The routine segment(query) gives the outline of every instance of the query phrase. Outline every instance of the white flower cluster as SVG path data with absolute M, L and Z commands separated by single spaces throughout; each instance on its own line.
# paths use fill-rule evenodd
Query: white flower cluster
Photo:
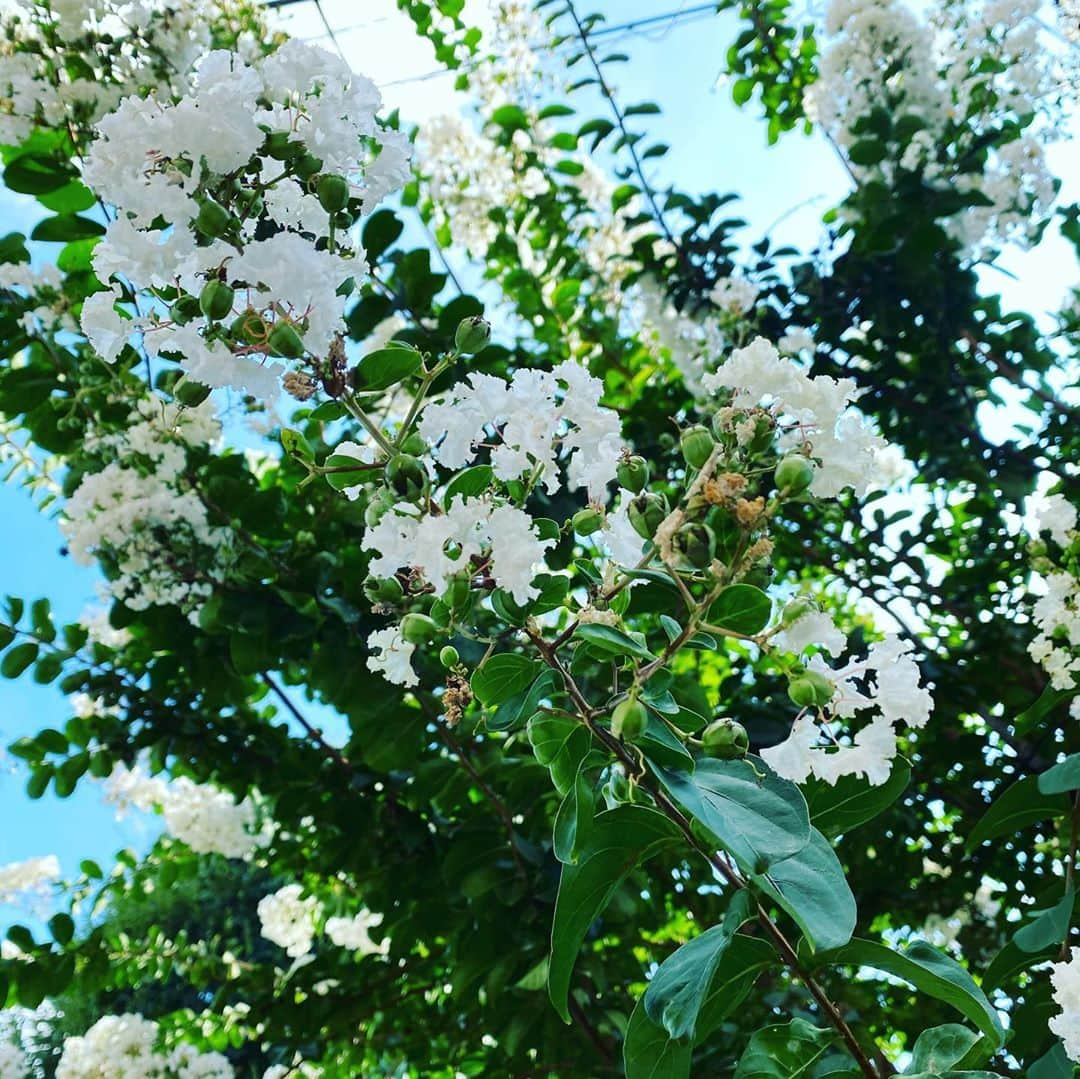
M 257 910 L 263 936 L 286 950 L 286 954 L 297 959 L 310 954 L 323 912 L 323 906 L 317 897 L 310 895 L 304 897 L 302 885 L 289 884 L 260 900 Z M 377 945 L 370 939 L 369 930 L 381 924 L 383 916 L 364 909 L 352 917 L 331 917 L 325 920 L 324 932 L 335 945 L 353 951 L 362 956 L 374 954 L 385 955 L 389 948 L 389 938 Z
M 873 485 L 887 485 L 897 475 L 898 463 L 896 454 L 852 405 L 858 394 L 854 380 L 809 375 L 791 359 L 781 357 L 775 346 L 760 336 L 744 348 L 736 349 L 716 372 L 703 376 L 702 385 L 708 392 L 724 388 L 734 391 L 733 403 L 737 408 L 768 401 L 781 426 L 780 449 L 785 450 L 808 446 L 811 455 L 819 463 L 810 492 L 822 498 L 836 497 L 847 486 L 861 496 Z
M 827 680 L 834 688 L 830 701 L 818 713 L 808 711 L 797 716 L 788 738 L 779 745 L 763 750 L 761 756 L 780 776 L 801 784 L 811 775 L 833 785 L 842 775 L 863 775 L 874 786 L 887 780 L 897 748 L 896 725 L 903 724 L 918 729 L 928 722 L 933 704 L 929 691 L 920 684 L 920 669 L 910 654 L 913 646 L 893 636 L 871 645 L 865 658 L 834 669 L 815 654 L 806 665 L 808 671 Z M 809 612 L 776 637 L 777 646 L 798 654 L 815 644 L 834 657 L 846 649 L 847 639 L 824 614 Z M 850 745 L 840 745 L 827 727 L 831 719 L 847 719 L 870 708 L 876 711 L 870 722 L 853 735 Z M 824 733 L 827 745 L 820 745 Z
M 237 803 L 231 794 L 208 784 L 197 784 L 185 776 L 169 780 L 147 774 L 141 767 L 129 768 L 120 764 L 105 782 L 106 800 L 115 805 L 120 813 L 131 807 L 144 811 L 161 810 L 167 831 L 197 853 L 217 853 L 229 858 L 247 859 L 264 843 L 266 835 L 257 830 L 256 807 L 249 798 Z
M 753 309 L 760 291 L 758 287 L 746 278 L 740 277 L 726 277 L 717 282 L 709 294 L 709 298 L 713 304 L 728 314 L 741 315 L 748 313 Z
M 134 1013 L 100 1018 L 84 1035 L 65 1039 L 60 1060 L 56 1069 L 56 1079 L 190 1079 L 233 1079 L 234 1071 L 226 1057 L 216 1052 L 199 1052 L 185 1044 L 170 1051 L 158 1050 L 159 1034 L 158 1024 Z
M 1047 167 L 1042 142 L 1058 135 L 1063 78 L 1055 51 L 1040 39 L 1039 0 L 968 0 L 964 3 L 937 2 L 923 24 L 901 0 L 831 0 L 825 29 L 833 38 L 820 57 L 818 80 L 807 90 L 806 110 L 845 151 L 868 134 L 857 126 L 876 108 L 917 125 L 898 163 L 940 187 L 981 196 L 978 203 L 949 218 L 947 228 L 974 255 L 1005 240 L 1025 242 L 1035 235 L 1055 196 L 1055 185 Z M 1001 124 L 1003 116 L 1017 119 L 1024 133 L 993 148 L 982 168 L 976 172 L 960 167 Z M 872 164 L 850 163 L 857 176 L 883 175 L 888 182 L 894 174 L 894 154 Z
M 27 138 L 36 127 L 64 128 L 71 124 L 76 130 L 95 121 L 115 107 L 124 96 L 153 89 L 163 96 L 186 91 L 194 63 L 210 49 L 215 36 L 229 39 L 235 49 L 254 56 L 261 36 L 260 27 L 252 22 L 252 6 L 223 0 L 96 0 L 92 2 L 17 0 L 8 6 L 1 24 L 4 41 L 0 55 L 0 144 L 15 145 Z
M 0 1079 L 26 1079 L 30 1075 L 29 1058 L 22 1048 L 11 1041 L 0 1041 Z
M 1063 1011 L 1049 1020 L 1049 1028 L 1058 1037 L 1062 1039 L 1066 1054 L 1071 1061 L 1080 1063 L 1080 948 L 1072 948 L 1069 961 L 1054 964 L 1051 968 L 1051 980 L 1053 987 L 1053 1000 Z
M 1080 684 L 1080 581 L 1076 574 L 1077 559 L 1080 555 L 1080 533 L 1077 509 L 1065 495 L 1058 493 L 1042 499 L 1036 508 L 1037 530 L 1048 534 L 1061 553 L 1059 558 L 1050 558 L 1049 553 L 1035 560 L 1036 567 L 1045 571 L 1043 578 L 1045 589 L 1033 605 L 1032 614 L 1038 633 L 1028 646 L 1028 652 L 1045 670 L 1054 689 L 1067 691 Z M 1072 702 L 1072 715 L 1080 719 L 1080 696 Z
M 111 434 L 90 440 L 87 445 L 113 457 L 100 471 L 87 474 L 65 505 L 61 526 L 75 561 L 90 566 L 98 555 L 105 555 L 115 570 L 107 585 L 108 593 L 136 611 L 155 605 L 175 605 L 185 609 L 193 620 L 227 567 L 232 541 L 230 530 L 211 524 L 207 508 L 185 477 L 189 447 L 199 446 L 216 437 L 219 428 L 207 406 L 184 410 L 156 399 L 145 399 L 137 404 L 131 427 L 121 434 Z
M 331 206 L 355 199 L 366 214 L 408 177 L 409 144 L 402 134 L 379 127 L 375 117 L 382 100 L 375 86 L 325 50 L 293 40 L 252 66 L 229 51 L 210 52 L 198 66 L 194 90 L 174 103 L 130 96 L 100 124 L 83 173 L 88 185 L 119 212 L 94 254 L 94 270 L 103 281 L 119 279 L 112 291 L 95 294 L 84 304 L 82 327 L 94 348 L 110 363 L 136 334 L 147 353 L 176 358 L 194 379 L 212 387 L 229 385 L 268 400 L 275 397 L 282 368 L 273 358 L 325 357 L 343 328 L 349 284 L 367 272 L 362 250 L 347 248 L 348 229 L 336 235 L 335 217 L 316 193 L 325 179 L 338 183 Z M 151 300 L 145 313 L 118 310 L 124 280 L 139 291 L 174 288 L 191 301 L 186 308 L 174 301 L 166 318 Z M 269 237 L 261 238 L 269 223 L 278 227 Z
M 605 502 L 607 484 L 613 479 L 623 446 L 618 414 L 599 405 L 604 386 L 581 365 L 567 360 L 550 371 L 518 370 L 509 383 L 492 375 L 474 374 L 447 395 L 426 405 L 417 430 L 432 445 L 438 444 L 437 455 L 441 464 L 456 470 L 474 459 L 477 443 L 497 436 L 500 444 L 490 453 L 496 478 L 506 481 L 537 471 L 549 493 L 559 490 L 558 452 L 566 457 L 568 487 L 586 487 L 591 500 Z
M 57 858 L 53 855 L 32 858 L 0 866 L 0 903 L 9 903 L 33 895 L 47 895 L 50 886 L 60 878 L 61 870 Z
M 20 325 L 27 334 L 32 336 L 44 330 L 53 333 L 63 330 L 78 332 L 78 328 L 69 311 L 70 304 L 62 291 L 62 277 L 55 265 L 48 263 L 35 267 L 25 263 L 0 263 L 0 290 L 11 293 L 24 301 L 24 309 L 19 318 Z

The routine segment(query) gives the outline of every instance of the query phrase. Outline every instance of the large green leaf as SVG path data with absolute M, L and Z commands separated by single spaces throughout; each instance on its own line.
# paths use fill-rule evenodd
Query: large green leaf
M 758 938 L 736 935 L 725 950 L 713 975 L 708 994 L 698 1015 L 696 1043 L 701 1044 L 720 1023 L 731 1015 L 748 994 L 761 972 L 776 960 L 775 952 L 765 941 Z M 636 1004 L 627 1028 L 623 1046 L 624 1065 L 627 1079 L 685 1079 L 689 1076 L 692 1052 L 690 1042 L 672 1040 L 665 1030 L 650 1019 L 645 1009 L 643 994 Z
M 876 942 L 853 939 L 849 944 L 828 956 L 827 960 L 832 966 L 840 964 L 872 968 L 902 979 L 921 991 L 954 1007 L 984 1033 L 995 1048 L 1000 1047 L 1004 1039 L 1004 1030 L 994 1008 L 968 972 L 960 964 L 924 941 L 915 941 L 902 952 Z
M 1072 1062 L 1067 1057 L 1063 1044 L 1059 1042 L 1029 1067 L 1026 1073 L 1027 1079 L 1073 1079 L 1075 1072 L 1075 1068 Z
M 533 683 L 540 670 L 540 663 L 524 656 L 513 653 L 502 653 L 490 657 L 472 676 L 471 687 L 474 695 L 480 703 L 488 707 L 493 707 L 523 691 Z
M 414 347 L 400 342 L 392 342 L 388 346 L 370 353 L 361 358 L 356 369 L 360 390 L 365 392 L 385 389 L 411 375 L 419 369 L 423 357 Z
M 549 995 L 558 1014 L 569 1024 L 568 996 L 571 976 L 579 951 L 591 924 L 604 909 L 619 886 L 638 864 L 666 846 L 674 844 L 681 835 L 674 823 L 659 813 L 644 806 L 626 804 L 597 815 L 587 842 L 577 864 L 563 866 L 555 909 L 551 940 L 551 960 L 548 977 Z
M 1038 776 L 1038 790 L 1045 795 L 1051 795 L 1068 792 L 1080 788 L 1080 754 L 1073 754 L 1045 771 Z
M 577 627 L 574 635 L 602 653 L 620 657 L 633 657 L 647 662 L 657 658 L 648 649 L 620 630 L 598 623 L 587 623 Z
M 809 842 L 803 849 L 791 857 L 772 865 L 765 874 L 755 875 L 753 879 L 768 894 L 794 919 L 814 949 L 825 950 L 840 947 L 849 941 L 857 920 L 856 903 L 839 862 L 828 840 L 815 829 L 811 829 Z
M 839 1069 L 827 1059 L 835 1053 L 836 1034 L 832 1029 L 816 1027 L 802 1019 L 794 1019 L 790 1023 L 762 1028 L 754 1033 L 734 1072 L 734 1079 L 810 1079 L 834 1073 Z M 852 1069 L 853 1063 L 842 1058 L 838 1068 L 846 1071 Z
M 646 1012 L 652 1021 L 663 1027 L 672 1039 L 694 1039 L 698 1018 L 719 963 L 739 927 L 751 916 L 752 904 L 748 892 L 740 891 L 734 896 L 720 925 L 715 926 L 683 945 L 663 962 L 650 983 L 643 997 Z
M 1062 943 L 1068 935 L 1075 903 L 1075 893 L 1069 888 L 1060 901 L 1052 907 L 1045 910 L 1014 934 L 1013 940 L 1020 950 L 1027 953 L 1039 952 L 1052 945 Z
M 919 1036 L 915 1044 L 907 1071 L 911 1073 L 927 1072 L 934 1073 L 983 1062 L 984 1057 L 980 1044 L 985 1042 L 982 1037 L 961 1024 L 949 1023 L 925 1030 Z
M 811 823 L 829 838 L 847 833 L 881 813 L 901 795 L 909 783 L 911 772 L 910 765 L 901 758 L 896 761 L 886 783 L 876 786 L 870 785 L 866 780 L 852 775 L 843 776 L 833 785 L 812 778 L 801 786 L 808 805 Z
M 689 813 L 709 831 L 734 858 L 745 873 L 760 872 L 800 851 L 809 842 L 810 828 L 806 804 L 797 786 L 779 777 L 758 760 L 727 761 L 708 759 L 699 763 L 693 775 L 656 767 L 656 772 L 666 790 Z
M 1051 816 L 1060 816 L 1068 812 L 1068 800 L 1061 794 L 1044 794 L 1039 790 L 1038 781 L 1040 777 L 1027 776 L 1008 788 L 996 799 L 983 817 L 978 821 L 968 838 L 966 846 L 969 851 L 985 841 L 1003 835 L 1011 835 L 1020 829 L 1039 822 Z
M 721 591 L 709 610 L 708 619 L 711 623 L 733 632 L 749 636 L 760 632 L 770 622 L 772 602 L 766 593 L 752 585 L 739 583 L 730 585 Z
M 577 862 L 590 834 L 594 818 L 595 804 L 593 785 L 587 775 L 589 756 L 581 761 L 574 781 L 561 803 L 555 819 L 553 833 L 553 851 L 560 862 L 572 864 Z

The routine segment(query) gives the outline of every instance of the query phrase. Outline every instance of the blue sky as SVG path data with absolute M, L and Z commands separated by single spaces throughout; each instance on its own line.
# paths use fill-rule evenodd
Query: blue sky
M 735 21 L 729 16 L 654 25 L 646 32 L 605 38 L 604 50 L 630 53 L 631 62 L 612 69 L 614 86 L 622 103 L 657 100 L 664 115 L 650 120 L 652 134 L 673 147 L 655 168 L 656 179 L 693 191 L 739 191 L 743 198 L 731 212 L 752 222 L 744 239 L 752 243 L 764 228 L 785 217 L 775 236 L 806 249 L 819 237 L 821 213 L 842 197 L 848 180 L 824 141 L 791 133 L 770 149 L 755 107 L 737 110 L 718 76 Z M 119 823 L 101 802 L 99 788 L 87 781 L 64 803 L 50 795 L 30 803 L 11 759 L 0 761 L 0 863 L 55 852 L 66 872 L 76 874 L 79 858 L 92 857 L 107 866 L 121 846 L 145 847 L 155 832 L 153 821 L 133 815 Z M 400 106 L 405 121 L 416 121 L 452 106 L 450 78 L 426 76 L 436 68 L 427 44 L 417 41 L 392 0 L 324 0 L 323 7 L 351 64 L 380 83 L 389 106 Z M 61 539 L 55 521 L 38 513 L 25 491 L 13 485 L 0 486 L 0 590 L 29 598 L 49 596 L 59 619 L 74 619 L 94 597 L 95 574 L 60 556 Z M 1009 253 L 1000 261 L 1021 278 L 1018 282 L 987 270 L 987 286 L 1004 291 L 1009 302 L 1039 314 L 1054 306 L 1077 279 L 1077 265 L 1067 244 L 1053 236 L 1036 254 Z M 61 726 L 69 715 L 59 691 L 24 680 L 0 682 L 0 743 L 47 726 Z M 611 23 L 622 23 L 675 7 L 660 0 L 597 0 L 582 7 L 607 11 Z M 29 230 L 39 214 L 34 202 L 0 189 L 0 232 Z M 1050 154 L 1058 175 L 1069 178 L 1064 201 L 1080 198 L 1080 142 L 1055 146 Z M 325 32 L 311 3 L 291 9 L 287 29 L 316 40 Z M 0 928 L 14 915 L 0 906 Z

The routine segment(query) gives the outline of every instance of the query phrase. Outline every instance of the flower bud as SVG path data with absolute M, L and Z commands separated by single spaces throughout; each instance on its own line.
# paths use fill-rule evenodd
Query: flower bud
M 305 151 L 295 161 L 292 168 L 293 173 L 301 180 L 308 180 L 319 172 L 322 167 L 323 161 L 317 158 L 309 151 Z
M 442 599 L 448 609 L 456 613 L 461 611 L 469 605 L 472 597 L 471 581 L 469 573 L 460 573 L 450 577 Z
M 233 221 L 232 216 L 223 206 L 208 198 L 202 201 L 194 221 L 195 229 L 206 237 L 215 238 L 222 236 L 229 228 Z
M 702 522 L 689 522 L 682 525 L 672 538 L 672 548 L 688 564 L 696 568 L 704 568 L 711 564 L 715 549 L 715 537 L 711 528 Z
M 198 317 L 201 312 L 199 299 L 190 295 L 182 295 L 170 306 L 169 314 L 172 321 L 183 326 L 194 318 Z
M 319 181 L 316 190 L 318 200 L 323 209 L 332 214 L 342 210 L 347 205 L 349 197 L 349 185 L 343 176 L 331 174 L 323 176 Z
M 275 323 L 268 336 L 267 341 L 269 351 L 274 355 L 292 359 L 298 358 L 304 354 L 306 350 L 302 339 L 292 324 L 285 321 L 280 321 Z
M 649 466 L 643 457 L 636 455 L 622 458 L 617 467 L 616 474 L 617 480 L 621 487 L 635 494 L 639 494 L 643 491 L 649 480 Z
M 461 320 L 455 332 L 455 347 L 458 352 L 464 355 L 469 355 L 480 351 L 489 343 L 491 336 L 491 326 L 482 316 L 470 316 Z
M 628 698 L 617 705 L 612 714 L 611 731 L 617 737 L 627 742 L 636 742 L 644 733 L 648 723 L 648 715 L 646 707 L 635 698 Z
M 628 510 L 628 520 L 636 532 L 646 540 L 652 540 L 658 528 L 668 514 L 667 500 L 662 494 L 645 492 L 639 495 L 631 501 Z
M 680 436 L 680 448 L 687 463 L 692 468 L 699 469 L 705 464 L 713 450 L 714 440 L 707 428 L 702 425 L 694 425 L 684 430 Z
M 823 675 L 813 671 L 807 671 L 791 682 L 788 688 L 788 695 L 792 702 L 800 708 L 823 708 L 832 700 L 836 693 L 836 688 L 834 683 Z
M 430 609 L 430 619 L 442 630 L 446 630 L 450 626 L 452 619 L 450 610 L 446 603 L 441 600 L 435 600 Z
M 809 488 L 814 478 L 814 466 L 805 456 L 798 454 L 792 454 L 785 457 L 777 464 L 774 474 L 776 486 L 780 492 L 790 495 L 800 494 Z
M 401 622 L 400 627 L 402 638 L 407 642 L 415 644 L 425 644 L 434 638 L 439 632 L 439 627 L 429 616 L 414 612 L 405 615 Z
M 246 344 L 261 344 L 267 341 L 269 327 L 260 314 L 252 308 L 248 308 L 237 317 L 230 326 L 230 333 L 233 338 Z
M 363 591 L 369 602 L 374 604 L 393 605 L 401 601 L 404 595 L 403 587 L 396 578 L 378 578 L 368 577 L 363 586 Z
M 451 669 L 459 665 L 460 661 L 460 656 L 458 651 L 453 645 L 447 645 L 441 649 L 439 657 L 441 663 L 446 669 Z
M 414 500 L 426 494 L 430 482 L 428 474 L 421 459 L 405 454 L 397 454 L 387 462 L 384 473 L 386 482 L 391 491 L 397 495 L 409 500 Z
M 746 729 L 739 723 L 727 718 L 721 718 L 710 724 L 702 734 L 703 751 L 707 756 L 727 760 L 743 758 L 749 750 L 749 739 Z
M 234 298 L 234 290 L 225 283 L 215 279 L 206 283 L 199 297 L 199 308 L 207 318 L 217 321 L 226 318 L 232 310 Z
M 290 132 L 282 131 L 277 131 L 269 134 L 266 139 L 263 150 L 263 154 L 277 160 L 283 161 L 298 157 L 304 154 L 306 149 L 303 143 L 299 141 L 294 142 L 290 141 Z
M 598 510 L 592 507 L 587 507 L 576 512 L 572 519 L 572 528 L 579 536 L 589 536 L 600 530 L 603 525 L 603 514 Z

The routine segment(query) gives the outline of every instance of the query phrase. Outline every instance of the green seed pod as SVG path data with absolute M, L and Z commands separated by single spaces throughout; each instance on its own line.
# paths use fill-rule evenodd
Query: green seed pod
M 296 159 L 293 165 L 292 170 L 297 177 L 303 180 L 308 180 L 319 172 L 322 166 L 322 162 L 307 150 Z
M 226 209 L 216 202 L 208 198 L 201 203 L 198 213 L 194 221 L 195 228 L 203 235 L 212 238 L 220 237 L 227 231 L 234 220 L 232 216 Z
M 401 444 L 401 452 L 413 456 L 421 456 L 427 451 L 427 443 L 422 436 L 414 432 Z
M 788 695 L 792 702 L 800 708 L 821 708 L 825 706 L 832 700 L 836 693 L 836 687 L 834 683 L 823 675 L 813 671 L 807 671 L 791 682 L 788 688 Z
M 621 459 L 617 467 L 616 475 L 619 485 L 635 494 L 639 494 L 643 491 L 649 480 L 649 468 L 645 459 L 640 456 L 635 455 Z
M 604 519 L 603 514 L 599 511 L 591 507 L 587 507 L 576 512 L 572 519 L 572 525 L 574 532 L 581 536 L 588 536 L 594 534 L 602 528 Z
M 708 756 L 726 760 L 743 758 L 749 750 L 749 739 L 746 729 L 740 724 L 728 718 L 721 718 L 710 724 L 702 734 L 703 751 Z
M 425 644 L 439 634 L 439 628 L 433 619 L 420 613 L 413 612 L 405 615 L 401 622 L 400 627 L 402 638 L 409 643 L 418 644 Z
M 648 723 L 648 713 L 646 707 L 635 698 L 629 698 L 617 705 L 612 714 L 611 731 L 617 737 L 627 742 L 636 742 L 644 733 Z
M 386 463 L 384 475 L 387 485 L 394 494 L 409 500 L 414 500 L 425 495 L 429 489 L 430 481 L 427 471 L 419 458 L 404 454 L 397 454 Z
M 782 610 L 781 623 L 784 627 L 790 626 L 804 616 L 817 610 L 815 604 L 808 597 L 798 596 L 789 601 Z
M 705 464 L 713 450 L 714 440 L 707 428 L 702 425 L 694 425 L 684 430 L 680 436 L 680 447 L 685 460 L 690 467 L 699 469 Z
M 447 645 L 441 649 L 439 657 L 441 664 L 447 669 L 451 669 L 459 665 L 460 661 L 460 656 L 458 651 L 453 645 Z
M 404 595 L 403 587 L 396 578 L 369 578 L 364 583 L 363 588 L 364 594 L 372 604 L 393 605 L 401 601 Z
M 210 280 L 204 287 L 199 298 L 199 308 L 207 318 L 216 321 L 224 319 L 231 313 L 235 295 L 233 289 L 223 282 L 216 280 Z
M 636 532 L 646 540 L 652 540 L 658 528 L 669 512 L 666 498 L 662 494 L 646 492 L 633 499 L 628 508 L 628 520 Z
M 322 176 L 319 181 L 316 190 L 318 200 L 323 209 L 332 214 L 342 210 L 347 205 L 349 197 L 349 186 L 345 178 L 339 175 L 330 174 Z
M 290 132 L 279 131 L 270 133 L 267 137 L 263 149 L 263 155 L 282 161 L 289 160 L 301 156 L 306 152 L 306 148 L 301 141 L 290 141 Z
M 178 402 L 188 407 L 195 407 L 207 399 L 212 391 L 210 387 L 186 377 L 174 387 L 173 395 Z
M 448 628 L 452 620 L 451 612 L 448 606 L 441 600 L 435 600 L 429 612 L 431 620 L 443 631 Z
M 461 573 L 453 575 L 448 581 L 446 590 L 442 596 L 442 600 L 450 610 L 456 613 L 461 611 L 469 605 L 472 599 L 471 580 L 469 574 Z
M 461 320 L 455 332 L 455 348 L 460 354 L 469 355 L 478 352 L 489 343 L 491 336 L 491 326 L 482 316 L 471 316 Z
M 335 228 L 339 230 L 346 230 L 350 228 L 354 222 L 355 218 L 351 214 L 346 211 L 342 211 L 332 215 L 331 220 Z
M 298 358 L 304 354 L 306 350 L 302 339 L 292 324 L 288 322 L 281 321 L 274 324 L 267 339 L 269 351 L 274 355 L 292 359 Z
M 170 317 L 177 324 L 184 325 L 201 314 L 199 298 L 189 295 L 182 295 L 170 307 L 169 311 Z
M 267 339 L 269 327 L 260 314 L 252 308 L 248 308 L 237 317 L 230 326 L 230 334 L 235 340 L 248 344 L 263 344 Z
M 700 522 L 689 522 L 682 525 L 672 538 L 672 549 L 694 568 L 705 568 L 711 564 L 715 550 L 715 537 L 711 527 Z
M 800 494 L 809 488 L 814 478 L 814 466 L 806 457 L 799 454 L 793 454 L 784 458 L 777 464 L 774 474 L 776 486 L 780 492 L 789 495 L 795 495 Z

